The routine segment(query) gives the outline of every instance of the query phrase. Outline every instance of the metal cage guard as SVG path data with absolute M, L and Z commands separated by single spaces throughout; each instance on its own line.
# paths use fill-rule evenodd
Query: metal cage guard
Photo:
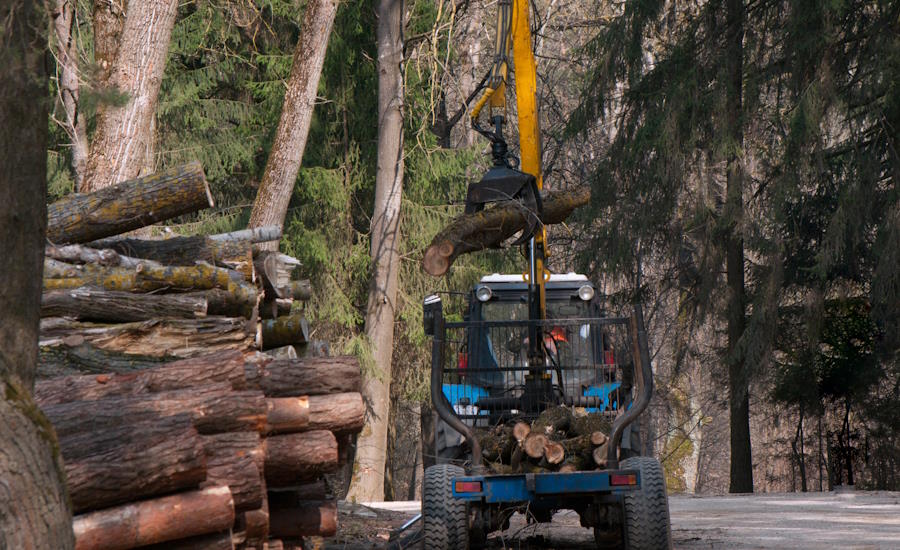
M 635 304 L 630 321 L 630 328 L 633 349 L 635 382 L 638 388 L 638 396 L 632 407 L 614 421 L 611 437 L 611 443 L 608 448 L 608 468 L 613 469 L 618 468 L 618 458 L 617 451 L 620 444 L 625 427 L 634 421 L 648 406 L 652 396 L 653 386 L 652 369 L 650 363 L 647 336 L 644 324 L 641 305 Z
M 621 341 L 632 357 L 633 369 L 633 400 L 619 401 L 619 406 L 629 405 L 613 422 L 608 459 L 609 469 L 618 468 L 617 452 L 625 430 L 648 406 L 653 387 L 647 340 L 641 307 L 637 304 L 629 317 L 580 319 L 553 319 L 545 321 L 486 321 L 444 322 L 440 300 L 428 307 L 428 321 L 433 337 L 431 384 L 432 403 L 439 417 L 451 428 L 464 437 L 470 451 L 471 472 L 475 475 L 485 472 L 480 445 L 473 428 L 499 410 L 518 409 L 522 412 L 538 406 L 538 402 L 525 400 L 520 396 L 488 394 L 470 395 L 468 403 L 480 407 L 481 412 L 474 415 L 455 410 L 460 406 L 444 393 L 445 376 L 458 376 L 465 371 L 469 380 L 480 377 L 487 378 L 489 373 L 501 373 L 509 377 L 521 375 L 527 385 L 545 377 L 547 384 L 557 383 L 570 389 L 569 377 L 596 369 L 598 377 L 615 365 L 608 364 L 581 366 L 556 366 L 555 374 L 548 373 L 542 378 L 534 369 L 534 365 L 509 366 L 501 359 L 508 356 L 508 351 L 495 347 L 494 367 L 470 364 L 447 368 L 446 363 L 449 344 L 462 345 L 459 339 L 449 338 L 448 331 L 460 331 L 468 335 L 465 345 L 468 353 L 473 353 L 471 345 L 482 345 L 490 330 L 508 330 L 526 331 L 531 341 L 535 341 L 534 332 L 541 332 L 538 327 L 557 325 L 564 328 L 590 327 L 591 331 L 605 327 L 622 327 L 621 336 L 628 341 Z M 557 397 L 556 404 L 569 406 L 596 407 L 603 405 L 602 398 L 586 392 L 574 392 L 568 391 Z M 467 340 L 476 334 L 481 344 Z M 495 344 L 504 341 L 503 337 L 492 337 Z M 502 336 L 512 333 L 499 332 Z M 549 381 L 555 375 L 555 382 Z
M 439 364 L 432 359 L 431 394 L 432 404 L 439 417 L 455 430 L 464 436 L 471 450 L 471 457 L 472 473 L 478 475 L 486 473 L 481 456 L 481 445 L 471 428 L 455 415 L 451 406 L 442 390 L 442 371 Z M 433 357 L 443 357 L 445 342 L 444 322 L 442 311 L 439 305 L 433 321 Z

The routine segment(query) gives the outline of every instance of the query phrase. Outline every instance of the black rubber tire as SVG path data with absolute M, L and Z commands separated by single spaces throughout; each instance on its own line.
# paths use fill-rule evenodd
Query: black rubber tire
M 466 502 L 453 498 L 451 483 L 452 478 L 465 475 L 464 469 L 450 464 L 437 464 L 426 469 L 423 487 L 423 528 L 424 548 L 438 550 L 468 550 L 468 515 Z
M 625 519 L 625 529 L 628 550 L 668 550 L 671 546 L 671 537 L 670 520 L 664 473 L 660 464 L 656 459 L 648 457 L 632 457 L 620 462 L 620 469 L 640 470 L 641 490 L 626 492 L 624 497 Z

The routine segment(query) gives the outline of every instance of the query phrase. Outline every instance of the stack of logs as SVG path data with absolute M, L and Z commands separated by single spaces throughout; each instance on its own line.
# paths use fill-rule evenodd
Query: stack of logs
M 309 332 L 304 317 L 291 311 L 293 298 L 308 298 L 309 284 L 289 279 L 296 261 L 287 256 L 257 249 L 254 243 L 278 239 L 279 232 L 264 228 L 211 237 L 177 237 L 161 240 L 108 237 L 212 205 L 202 171 L 197 163 L 86 195 L 74 195 L 50 206 L 41 329 L 41 357 L 34 397 L 56 430 L 75 517 L 76 549 L 172 548 L 281 548 L 305 536 L 331 536 L 337 529 L 336 502 L 328 498 L 322 476 L 337 469 L 346 458 L 350 437 L 362 428 L 365 410 L 361 396 L 359 363 L 352 357 L 326 357 L 304 352 Z
M 286 255 L 258 248 L 257 243 L 280 239 L 280 230 L 274 226 L 210 236 L 177 236 L 165 239 L 122 238 L 116 235 L 151 223 L 213 206 L 200 164 L 192 163 L 162 173 L 124 183 L 86 195 L 72 194 L 48 207 L 48 244 L 45 254 L 41 324 L 41 367 L 43 375 L 68 374 L 94 369 L 102 373 L 110 362 L 131 368 L 223 349 L 265 350 L 308 343 L 308 326 L 302 315 L 292 312 L 292 302 L 309 298 L 309 281 L 291 281 L 291 274 L 298 261 Z
M 514 473 L 532 473 L 553 471 L 568 472 L 591 470 L 606 467 L 611 421 L 599 412 L 575 416 L 570 408 L 561 406 L 545 410 L 531 423 L 520 421 L 510 425 L 501 425 L 488 430 L 477 430 L 477 435 L 482 448 L 482 455 L 492 471 L 503 474 Z

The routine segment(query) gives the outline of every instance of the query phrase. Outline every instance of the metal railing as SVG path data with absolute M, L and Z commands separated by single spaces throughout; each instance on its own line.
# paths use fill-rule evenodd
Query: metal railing
M 435 327 L 432 366 L 432 400 L 440 417 L 466 438 L 472 451 L 472 466 L 480 467 L 480 448 L 471 428 L 492 426 L 520 419 L 530 421 L 548 407 L 559 405 L 583 408 L 584 412 L 604 414 L 614 418 L 610 464 L 617 464 L 615 449 L 620 443 L 623 429 L 645 409 L 652 389 L 652 380 L 640 307 L 635 307 L 634 313 L 628 317 L 569 319 L 445 322 L 443 318 L 438 319 Z M 540 357 L 535 357 L 531 339 L 539 340 Z

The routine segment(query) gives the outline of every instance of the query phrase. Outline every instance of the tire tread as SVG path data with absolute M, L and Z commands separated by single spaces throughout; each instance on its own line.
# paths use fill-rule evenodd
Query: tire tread
M 423 491 L 423 526 L 424 548 L 439 550 L 468 550 L 468 527 L 467 506 L 465 502 L 454 498 L 452 494 L 451 482 L 454 477 L 465 475 L 465 471 L 458 466 L 447 464 L 438 464 L 428 468 L 425 473 Z
M 664 474 L 661 466 L 656 459 L 648 457 L 631 457 L 621 463 L 621 469 L 632 469 L 639 470 L 641 475 L 641 490 L 626 494 L 624 499 L 625 513 L 625 525 L 629 550 L 663 550 L 671 548 L 670 521 Z

